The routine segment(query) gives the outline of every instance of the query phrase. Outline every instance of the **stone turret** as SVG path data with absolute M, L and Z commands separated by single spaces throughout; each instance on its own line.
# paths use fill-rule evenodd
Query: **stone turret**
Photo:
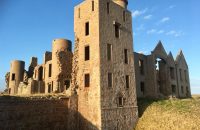
M 112 1 L 124 8 L 127 8 L 128 2 L 128 0 L 114 0 Z
M 9 89 L 9 93 L 12 94 L 17 94 L 18 87 L 20 82 L 22 82 L 24 77 L 24 73 L 25 63 L 24 61 L 15 60 L 11 62 L 10 74 Z

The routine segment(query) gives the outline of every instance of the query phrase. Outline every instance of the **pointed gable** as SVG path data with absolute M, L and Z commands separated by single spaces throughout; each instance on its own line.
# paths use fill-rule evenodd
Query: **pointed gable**
M 161 41 L 159 41 L 157 45 L 153 51 L 152 53 L 157 57 L 161 58 L 165 60 L 167 59 L 167 54 L 165 50 Z
M 173 56 L 171 52 L 169 52 L 167 59 L 168 65 L 171 66 L 175 66 L 175 62 Z
M 188 68 L 187 62 L 186 61 L 182 50 L 180 50 L 176 58 L 175 63 L 178 65 L 184 66 Z

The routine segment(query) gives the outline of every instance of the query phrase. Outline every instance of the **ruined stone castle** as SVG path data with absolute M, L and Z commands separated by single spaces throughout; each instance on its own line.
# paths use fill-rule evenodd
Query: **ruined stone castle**
M 133 51 L 133 42 L 132 19 L 131 11 L 127 10 L 128 0 L 85 0 L 74 8 L 74 18 L 75 48 L 72 53 L 72 41 L 64 39 L 55 39 L 52 43 L 52 52 L 45 52 L 43 59 L 43 63 L 39 66 L 36 57 L 32 57 L 28 70 L 25 70 L 25 62 L 17 60 L 12 61 L 10 71 L 6 75 L 6 80 L 9 94 L 14 95 L 48 94 L 61 93 L 68 95 L 71 101 L 73 100 L 72 96 L 77 95 L 76 111 L 93 125 L 86 124 L 85 120 L 78 120 L 77 123 L 81 126 L 81 130 L 129 130 L 133 129 L 138 118 L 137 98 L 148 98 L 173 97 L 182 98 L 191 96 L 188 66 L 181 50 L 175 61 L 171 53 L 167 54 L 161 42 L 160 41 L 150 55 L 139 54 Z

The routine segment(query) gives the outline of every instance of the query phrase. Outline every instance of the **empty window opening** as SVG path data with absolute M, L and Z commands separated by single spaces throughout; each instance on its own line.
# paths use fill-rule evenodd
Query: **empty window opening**
M 41 67 L 39 68 L 38 77 L 39 75 L 38 80 L 41 81 L 42 81 L 43 77 L 43 67 Z
M 94 11 L 94 1 L 92 1 L 92 11 Z
M 90 59 L 90 48 L 91 47 L 87 46 L 85 48 L 85 61 L 91 60 Z
M 123 11 L 123 20 L 125 23 L 126 19 L 126 13 L 127 12 Z
M 172 85 L 172 95 L 173 97 L 176 96 L 176 86 L 174 85 Z
M 111 44 L 107 44 L 107 60 L 110 61 L 111 61 L 112 57 L 112 45 Z
M 187 72 L 188 71 L 184 70 L 185 80 L 187 83 Z
M 126 49 L 124 49 L 124 63 L 127 64 L 128 64 L 128 50 Z
M 52 73 L 52 64 L 49 64 L 49 77 L 51 77 Z
M 126 88 L 128 89 L 130 86 L 130 76 L 128 75 L 126 75 Z
M 145 91 L 145 84 L 146 83 L 142 82 L 140 84 L 140 89 L 143 95 L 144 95 Z
M 48 93 L 51 93 L 51 84 L 48 84 Z
M 181 86 L 181 91 L 183 95 L 184 93 L 184 88 L 185 87 Z
M 170 75 L 171 79 L 175 79 L 175 69 L 172 67 L 170 67 Z
M 53 93 L 53 89 L 54 85 L 52 80 L 52 84 L 51 82 L 52 85 L 51 86 L 51 90 Z
M 182 71 L 183 70 L 179 69 L 180 78 L 181 82 L 183 80 L 182 75 Z
M 86 22 L 85 25 L 85 35 L 88 36 L 89 34 L 89 29 L 90 31 L 89 26 L 89 22 Z
M 85 87 L 89 87 L 90 85 L 90 75 L 89 74 L 85 74 Z
M 119 97 L 118 100 L 118 107 L 123 107 L 124 103 L 123 101 L 123 97 Z
M 111 13 L 110 12 L 110 4 L 111 3 L 107 2 L 107 14 Z
M 15 74 L 13 72 L 12 77 L 12 81 L 16 80 L 15 79 Z
M 143 60 L 139 60 L 139 64 L 140 74 L 143 75 L 144 75 L 144 61 Z
M 120 24 L 116 23 L 115 26 L 115 37 L 118 38 L 119 38 L 120 34 Z
M 35 69 L 35 75 L 34 75 L 36 79 L 36 73 L 37 71 Z
M 64 84 L 67 91 L 68 88 L 69 90 L 70 84 L 70 80 L 65 80 Z
M 81 15 L 80 12 L 81 14 L 80 10 L 81 11 L 79 7 L 78 12 L 78 18 L 82 17 L 79 15 Z
M 112 88 L 113 84 L 113 77 L 112 73 L 108 73 L 108 87 L 111 88 Z

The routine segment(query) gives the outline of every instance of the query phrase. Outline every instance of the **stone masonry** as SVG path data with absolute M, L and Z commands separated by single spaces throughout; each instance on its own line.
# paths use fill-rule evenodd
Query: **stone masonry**
M 36 104 L 39 110 L 34 109 L 33 113 L 45 115 L 46 114 L 55 114 L 55 125 L 50 128 L 49 124 L 54 121 L 53 117 L 44 116 L 41 120 L 43 121 L 47 119 L 46 123 L 36 121 L 33 128 L 42 129 L 90 130 L 133 130 L 138 119 L 138 115 L 137 98 L 170 98 L 168 97 L 185 98 L 191 96 L 189 74 L 188 65 L 181 50 L 175 61 L 171 53 L 167 54 L 161 42 L 160 41 L 150 55 L 146 55 L 134 52 L 133 43 L 132 16 L 131 12 L 127 8 L 128 4 L 128 0 L 85 0 L 74 8 L 74 23 L 75 43 L 74 52 L 72 52 L 72 41 L 65 39 L 56 39 L 52 41 L 52 52 L 45 52 L 43 59 L 43 63 L 39 65 L 36 57 L 31 57 L 31 62 L 27 72 L 25 69 L 25 62 L 17 60 L 12 61 L 10 71 L 5 75 L 8 93 L 12 96 L 16 95 L 20 96 L 38 94 L 45 95 L 63 94 L 68 97 L 64 100 L 44 102 L 38 99 L 30 102 L 25 107 L 26 101 L 16 103 L 13 99 L 10 104 L 14 106 L 22 106 L 21 112 L 25 109 L 31 109 L 31 103 Z M 10 111 L 14 111 L 14 107 L 9 108 L 7 103 L 0 101 L 9 111 L 2 110 L 3 115 L 7 118 L 0 117 L 3 122 L 10 121 Z M 23 121 L 11 126 L 1 127 L 4 129 L 11 129 L 17 126 L 22 129 L 26 129 L 31 123 L 23 125 Z M 54 105 L 59 102 L 55 109 L 56 113 L 52 113 L 43 107 L 49 107 L 54 110 Z M 24 119 L 28 118 L 29 114 L 25 113 L 19 113 Z M 35 120 L 41 119 L 34 115 Z M 18 112 L 14 119 L 18 119 Z

